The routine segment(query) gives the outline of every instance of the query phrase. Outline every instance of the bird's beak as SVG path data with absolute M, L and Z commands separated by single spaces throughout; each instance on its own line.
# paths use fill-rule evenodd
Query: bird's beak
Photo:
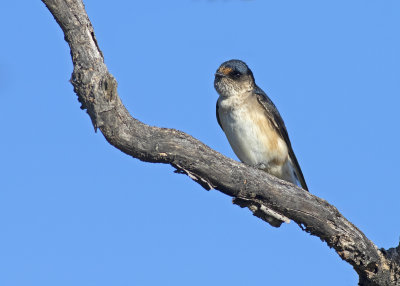
M 215 75 L 215 77 L 220 77 L 221 78 L 222 77 L 226 77 L 228 75 L 225 74 L 220 72 L 216 72 Z

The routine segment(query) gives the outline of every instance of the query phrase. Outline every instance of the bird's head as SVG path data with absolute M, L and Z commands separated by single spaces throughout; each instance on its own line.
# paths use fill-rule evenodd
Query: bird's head
M 221 64 L 216 73 L 215 74 L 214 86 L 216 90 L 221 96 L 226 97 L 243 94 L 251 91 L 255 87 L 255 83 L 252 71 L 248 67 L 243 61 L 237 60 L 230 60 Z

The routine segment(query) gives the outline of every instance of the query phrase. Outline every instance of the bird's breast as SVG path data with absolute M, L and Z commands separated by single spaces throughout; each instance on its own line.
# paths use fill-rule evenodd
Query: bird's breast
M 285 142 L 276 131 L 266 115 L 266 111 L 255 98 L 250 97 L 245 100 L 241 100 L 232 98 L 222 99 L 218 100 L 219 108 L 219 116 L 222 127 L 232 148 L 239 159 L 243 162 L 251 165 L 264 164 L 270 169 L 279 166 L 283 166 L 287 160 L 288 156 L 288 149 Z

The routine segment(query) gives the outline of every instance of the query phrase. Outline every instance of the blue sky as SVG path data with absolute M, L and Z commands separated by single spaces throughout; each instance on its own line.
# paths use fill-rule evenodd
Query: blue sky
M 15 1 L 5 1 L 0 19 L 3 41 L 0 47 L 0 96 L 2 103 L 0 153 L 0 285 L 119 285 L 123 286 L 178 285 L 249 285 L 253 283 L 268 285 L 357 285 L 357 276 L 349 265 L 317 238 L 304 233 L 293 222 L 276 230 L 251 215 L 249 211 L 232 205 L 231 199 L 215 191 L 207 192 L 187 177 L 175 174 L 171 166 L 145 163 L 131 158 L 110 146 L 100 133 L 94 133 L 89 117 L 82 111 L 69 81 L 72 66 L 68 47 L 56 22 L 40 1 L 28 1 L 22 5 Z M 221 62 L 233 58 L 242 59 L 251 67 L 258 84 L 274 101 L 285 121 L 295 151 L 311 192 L 333 204 L 381 248 L 397 246 L 400 234 L 400 222 L 398 218 L 400 141 L 398 129 L 400 96 L 400 41 L 398 34 L 400 5 L 399 1 L 201 1 L 89 1 L 84 2 L 108 67 L 119 82 L 119 95 L 133 116 L 148 124 L 179 129 L 188 133 L 229 157 L 236 158 L 215 118 L 216 93 L 213 87 L 213 74 Z

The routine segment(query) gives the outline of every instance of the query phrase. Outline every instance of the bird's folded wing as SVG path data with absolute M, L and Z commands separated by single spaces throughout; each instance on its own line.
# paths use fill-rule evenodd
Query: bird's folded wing
M 296 176 L 302 187 L 304 190 L 309 191 L 299 164 L 292 148 L 290 140 L 284 122 L 277 109 L 273 103 L 268 97 L 264 91 L 257 86 L 255 91 L 258 101 L 262 104 L 266 111 L 266 115 L 272 124 L 271 125 L 275 128 L 277 132 L 285 142 L 288 148 L 289 156 L 293 164 L 295 171 Z M 218 109 L 217 112 L 218 115 Z

